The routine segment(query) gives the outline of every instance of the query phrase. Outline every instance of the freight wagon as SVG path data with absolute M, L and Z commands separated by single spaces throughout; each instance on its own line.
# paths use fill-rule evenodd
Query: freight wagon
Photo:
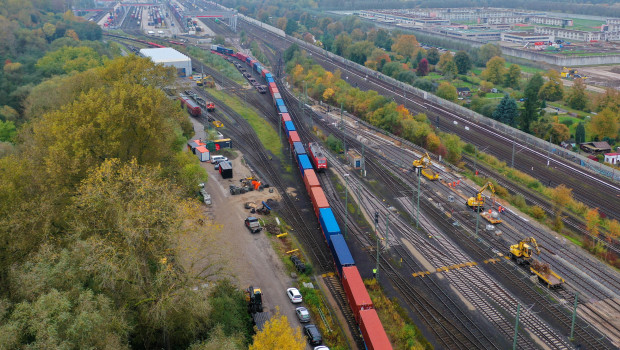
M 337 269 L 340 276 L 342 276 L 342 268 L 349 266 L 354 266 L 355 264 L 354 260 L 351 254 L 347 244 L 344 238 L 340 233 L 335 235 L 331 235 L 329 241 L 332 254 Z
M 189 113 L 191 115 L 195 117 L 200 117 L 201 115 L 201 109 L 199 105 L 190 98 L 186 96 L 182 95 L 178 98 L 181 102 L 183 106 L 184 105 Z

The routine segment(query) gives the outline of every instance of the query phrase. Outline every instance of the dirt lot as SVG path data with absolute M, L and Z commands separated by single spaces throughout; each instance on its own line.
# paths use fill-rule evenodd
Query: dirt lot
M 202 254 L 213 254 L 224 259 L 225 275 L 230 277 L 240 288 L 244 289 L 250 285 L 260 287 L 263 293 L 263 300 L 264 310 L 275 314 L 278 308 L 280 313 L 287 316 L 291 325 L 296 328 L 301 326 L 294 313 L 295 308 L 286 295 L 286 289 L 292 286 L 294 281 L 287 272 L 283 264 L 272 247 L 270 241 L 265 232 L 253 234 L 244 226 L 244 219 L 251 214 L 244 207 L 244 202 L 253 201 L 258 204 L 263 200 L 273 199 L 279 201 L 279 194 L 275 190 L 272 194 L 267 190 L 249 192 L 245 194 L 232 196 L 228 188 L 229 184 L 239 184 L 239 179 L 252 175 L 242 162 L 242 155 L 238 152 L 239 156 L 232 160 L 233 168 L 233 179 L 222 179 L 220 175 L 208 161 L 201 164 L 207 170 L 209 177 L 206 187 L 212 198 L 212 206 L 205 209 L 205 216 L 213 218 L 213 227 L 217 232 L 214 238 L 210 240 L 207 249 Z M 196 138 L 205 138 L 202 124 L 192 119 L 196 133 Z M 188 247 L 192 247 L 192 242 L 184 242 Z M 196 244 L 201 244 L 200 238 L 196 237 Z

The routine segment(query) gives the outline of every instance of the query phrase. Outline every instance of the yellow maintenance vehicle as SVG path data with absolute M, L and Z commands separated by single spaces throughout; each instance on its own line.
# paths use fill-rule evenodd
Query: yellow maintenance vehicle
M 579 78 L 586 80 L 585 79 L 588 77 L 580 75 L 576 69 L 571 68 L 563 67 L 563 69 L 561 73 L 560 73 L 562 78 L 576 79 Z
M 541 253 L 538 245 L 534 237 L 529 237 L 522 240 L 518 243 L 510 246 L 510 250 L 509 254 L 511 258 L 515 260 L 519 265 L 530 265 L 532 260 L 532 256 L 534 252 L 538 255 Z
M 437 180 L 440 176 L 429 167 L 432 165 L 431 159 L 428 153 L 426 153 L 419 159 L 413 161 L 413 166 L 423 175 L 428 179 L 432 181 Z
M 485 200 L 483 194 L 484 190 L 488 188 L 492 191 L 493 195 L 495 194 L 495 190 L 493 184 L 489 182 L 483 186 L 476 195 L 477 196 L 468 198 L 466 203 L 468 207 L 475 211 L 479 212 L 484 210 L 484 206 Z

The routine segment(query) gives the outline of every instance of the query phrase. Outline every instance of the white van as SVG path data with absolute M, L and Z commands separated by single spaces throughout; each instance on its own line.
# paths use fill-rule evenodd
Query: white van
M 211 162 L 212 164 L 216 164 L 221 161 L 225 161 L 228 160 L 227 157 L 226 157 L 219 155 L 215 155 L 211 157 Z

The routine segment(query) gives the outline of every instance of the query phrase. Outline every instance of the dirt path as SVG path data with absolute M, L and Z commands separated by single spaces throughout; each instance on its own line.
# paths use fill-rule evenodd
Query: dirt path
M 250 171 L 242 162 L 243 155 L 237 150 L 239 156 L 232 160 L 233 168 L 233 179 L 223 179 L 210 162 L 200 163 L 207 170 L 209 177 L 206 186 L 207 192 L 211 194 L 212 204 L 210 208 L 205 208 L 205 215 L 213 218 L 213 226 L 217 233 L 203 253 L 208 256 L 212 254 L 224 260 L 224 275 L 230 277 L 242 290 L 251 285 L 262 288 L 264 310 L 275 315 L 277 309 L 287 317 L 292 327 L 301 329 L 300 323 L 297 319 L 294 312 L 296 305 L 292 304 L 286 295 L 286 289 L 293 286 L 294 281 L 288 273 L 280 259 L 272 247 L 270 239 L 265 232 L 251 234 L 244 224 L 244 219 L 251 214 L 244 207 L 244 202 L 253 201 L 258 204 L 269 199 L 280 200 L 277 190 L 271 193 L 267 190 L 250 192 L 240 195 L 231 195 L 228 189 L 230 184 L 239 185 L 239 179 L 252 175 Z M 202 124 L 192 118 L 196 134 L 195 137 L 204 139 L 206 135 Z M 191 246 L 193 242 L 185 242 L 186 246 Z M 205 266 L 196 266 L 197 270 Z

